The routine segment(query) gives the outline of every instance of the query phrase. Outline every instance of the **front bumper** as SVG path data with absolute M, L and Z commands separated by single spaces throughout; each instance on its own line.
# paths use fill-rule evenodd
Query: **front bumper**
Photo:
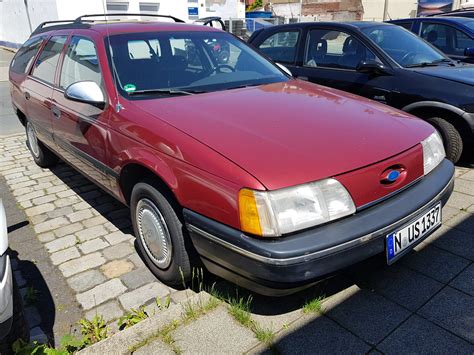
M 4 273 L 0 275 L 0 340 L 9 334 L 12 323 L 13 317 L 13 288 L 12 273 L 10 261 L 9 256 L 6 254 L 0 256 L 0 261 L 5 263 Z
M 185 222 L 194 245 L 207 269 L 211 272 L 237 284 L 261 294 L 276 296 L 295 292 L 344 268 L 385 251 L 385 236 L 415 219 L 426 209 L 430 208 L 440 201 L 444 205 L 452 192 L 454 183 L 454 165 L 445 159 L 438 167 L 411 187 L 380 203 L 343 219 L 277 239 L 267 239 L 248 236 L 237 230 L 205 217 L 189 210 L 184 210 Z

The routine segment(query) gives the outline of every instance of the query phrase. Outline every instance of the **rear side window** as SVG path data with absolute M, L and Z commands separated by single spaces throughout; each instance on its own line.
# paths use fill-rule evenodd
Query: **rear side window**
M 397 25 L 411 31 L 412 26 L 412 22 L 396 22 L 398 23 L 394 23 Z
M 75 82 L 84 81 L 95 81 L 100 87 L 102 83 L 102 80 L 96 49 L 93 41 L 83 37 L 73 36 L 68 46 L 61 70 L 60 81 L 60 87 L 64 89 Z
M 263 43 L 259 45 L 259 49 L 268 56 L 272 59 L 277 62 L 286 63 L 294 63 L 297 51 L 297 46 L 299 38 L 299 31 L 282 31 L 274 34 L 267 38 Z
M 54 82 L 55 73 L 60 54 L 62 50 L 67 39 L 67 36 L 52 36 L 49 40 L 44 47 L 37 59 L 34 65 L 32 76 L 33 76 L 46 82 L 46 83 L 53 84 Z
M 19 49 L 12 62 L 11 66 L 11 70 L 16 73 L 25 73 L 29 67 L 41 45 L 44 37 L 39 37 L 41 38 L 36 37 L 29 40 Z

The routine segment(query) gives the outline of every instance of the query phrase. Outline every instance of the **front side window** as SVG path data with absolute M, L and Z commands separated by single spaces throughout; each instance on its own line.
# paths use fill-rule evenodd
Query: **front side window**
M 306 44 L 304 66 L 311 67 L 320 67 L 344 69 L 355 70 L 361 61 L 374 60 L 378 60 L 374 54 L 362 43 L 356 38 L 345 32 L 334 30 L 329 30 L 317 29 L 309 31 L 309 36 Z
M 42 80 L 50 84 L 54 84 L 54 80 L 56 69 L 61 52 L 67 39 L 67 36 L 52 36 L 49 40 L 44 47 L 37 59 L 34 65 L 32 76 Z
M 83 37 L 73 36 L 69 44 L 66 52 L 61 70 L 60 81 L 60 87 L 65 89 L 70 85 L 76 82 L 83 81 L 95 81 L 100 87 L 102 84 L 102 78 L 99 65 L 95 46 L 93 41 Z
M 468 48 L 474 47 L 474 39 L 470 37 L 466 34 L 460 30 L 454 29 L 453 36 L 453 53 L 454 55 L 463 56 L 464 54 L 465 49 Z
M 11 70 L 16 73 L 26 73 L 29 67 L 41 45 L 43 41 L 44 37 L 36 37 L 31 39 L 30 39 L 20 48 L 15 56 L 12 61 L 11 66 Z
M 413 67 L 423 65 L 435 65 L 444 61 L 449 60 L 441 53 L 429 45 L 417 36 L 401 27 L 392 25 L 376 25 L 362 28 L 361 31 L 368 37 L 396 62 L 403 67 Z
M 167 96 L 163 91 L 168 90 L 195 93 L 222 90 L 285 81 L 289 79 L 274 65 L 244 43 L 226 33 L 197 31 L 197 32 L 161 32 L 131 33 L 110 36 L 111 51 L 109 55 L 110 67 L 115 68 L 118 88 L 122 93 L 130 98 L 146 95 Z M 108 38 L 104 41 L 108 48 Z
M 430 43 L 443 51 L 443 52 L 448 53 L 450 52 L 449 37 L 450 27 L 445 25 L 440 24 L 428 23 L 423 23 L 421 33 L 421 37 Z
M 258 47 L 262 52 L 277 62 L 286 63 L 293 63 L 296 57 L 298 40 L 300 35 L 299 31 L 284 31 L 275 33 L 269 37 L 262 43 Z

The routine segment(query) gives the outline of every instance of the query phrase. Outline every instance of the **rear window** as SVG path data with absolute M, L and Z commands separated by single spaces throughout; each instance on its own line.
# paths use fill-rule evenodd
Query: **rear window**
M 267 55 L 275 61 L 285 63 L 294 63 L 297 51 L 297 47 L 299 36 L 299 31 L 282 31 L 274 34 L 269 37 L 258 47 L 261 51 Z
M 28 40 L 18 51 L 13 60 L 11 64 L 11 70 L 16 73 L 26 73 L 29 67 L 40 47 L 43 41 L 44 37 L 37 37 Z

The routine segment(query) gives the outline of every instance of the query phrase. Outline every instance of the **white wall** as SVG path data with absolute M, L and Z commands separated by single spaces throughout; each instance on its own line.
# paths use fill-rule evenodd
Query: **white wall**
M 391 19 L 407 18 L 416 16 L 417 4 L 417 0 L 390 0 L 389 2 L 388 13 Z M 378 21 L 383 21 L 384 0 L 362 0 L 364 8 L 364 14 L 363 19 L 367 21 L 373 20 Z
M 58 18 L 57 8 L 55 0 L 28 0 L 25 5 L 24 0 L 3 0 L 0 4 L 0 44 L 17 47 L 26 40 L 34 29 L 42 22 L 49 20 L 54 20 Z
M 288 3 L 284 4 L 274 4 L 272 5 L 275 15 L 287 18 L 292 18 L 292 17 L 296 18 L 300 17 L 301 11 L 301 4 L 299 3 Z

